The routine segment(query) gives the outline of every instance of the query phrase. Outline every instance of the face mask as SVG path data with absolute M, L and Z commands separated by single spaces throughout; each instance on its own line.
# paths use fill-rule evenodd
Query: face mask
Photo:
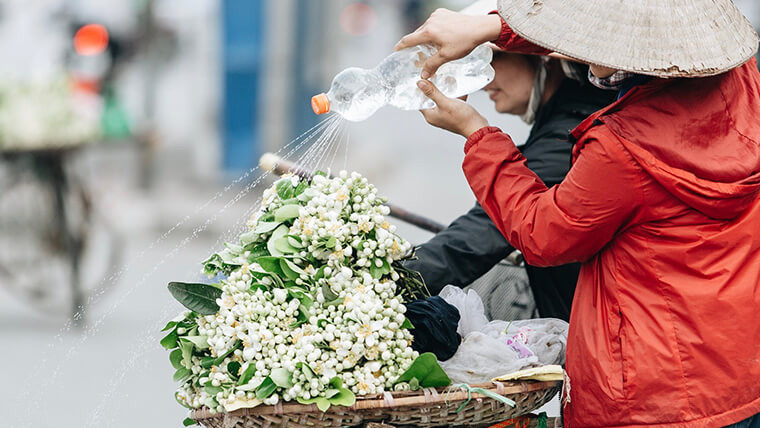
M 589 68 L 588 75 L 588 79 L 590 83 L 598 88 L 605 90 L 621 91 L 626 80 L 635 74 L 623 71 L 618 71 L 609 76 L 604 78 L 600 78 L 594 75 Z

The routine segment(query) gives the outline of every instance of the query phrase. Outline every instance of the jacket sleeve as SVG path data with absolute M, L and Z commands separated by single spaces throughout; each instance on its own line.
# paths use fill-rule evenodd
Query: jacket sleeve
M 437 294 L 448 284 L 465 287 L 488 271 L 501 260 L 508 256 L 514 249 L 506 240 L 480 205 L 476 205 L 466 214 L 457 219 L 427 242 L 419 246 L 416 251 L 417 260 L 408 261 L 405 266 L 420 272 L 432 294 Z
M 500 36 L 492 42 L 497 45 L 500 49 L 511 52 L 538 55 L 547 55 L 553 52 L 552 51 L 541 47 L 521 37 L 510 28 L 502 17 L 501 22 L 502 26 Z M 491 13 L 496 13 L 495 11 Z
M 534 173 L 527 168 L 526 162 L 509 137 L 497 128 L 487 127 L 473 133 L 465 145 L 464 173 L 478 200 L 508 241 L 523 253 L 527 263 L 536 266 L 551 266 L 586 260 L 601 250 L 632 217 L 641 201 L 641 177 L 639 167 L 614 138 L 589 139 L 563 182 L 548 189 Z

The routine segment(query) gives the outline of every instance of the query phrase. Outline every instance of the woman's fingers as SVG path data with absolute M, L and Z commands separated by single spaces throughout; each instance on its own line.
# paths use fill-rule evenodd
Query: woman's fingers
M 432 82 L 425 80 L 421 80 L 416 84 L 419 88 L 426 96 L 434 101 L 438 107 L 442 107 L 450 99 L 443 94 Z
M 423 65 L 421 75 L 422 79 L 428 79 L 433 76 L 440 66 L 441 66 L 452 59 L 443 54 L 443 50 L 440 50 L 433 55 L 428 58 Z
M 470 16 L 444 9 L 437 9 L 418 30 L 402 38 L 396 46 L 396 50 L 402 49 L 422 44 L 430 44 L 438 48 L 438 52 L 425 61 L 421 74 L 422 78 L 428 78 L 434 74 L 440 66 L 447 62 L 461 58 L 467 55 L 477 46 L 487 41 L 497 38 L 501 30 L 501 19 L 498 15 L 480 16 Z
M 395 51 L 410 47 L 416 46 L 422 44 L 432 44 L 433 42 L 431 33 L 425 29 L 425 24 L 416 31 L 405 36 L 398 42 L 394 48 Z
M 480 128 L 488 124 L 487 120 L 480 115 L 472 106 L 461 100 L 446 97 L 432 82 L 423 80 L 418 82 L 418 86 L 423 93 L 435 102 L 436 106 L 435 108 L 420 110 L 426 121 L 432 125 L 461 135 L 467 137 Z

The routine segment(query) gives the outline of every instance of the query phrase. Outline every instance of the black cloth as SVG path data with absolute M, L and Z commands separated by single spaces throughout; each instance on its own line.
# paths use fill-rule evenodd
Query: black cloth
M 433 352 L 439 361 L 445 361 L 452 357 L 457 350 L 461 342 L 461 338 L 457 331 L 460 315 L 456 307 L 449 304 L 439 296 L 433 296 L 426 299 L 414 301 L 406 304 L 406 317 L 414 327 L 411 331 L 414 338 L 412 348 L 420 353 Z
M 482 208 L 477 204 L 468 213 L 458 218 L 444 230 L 416 249 L 417 260 L 407 261 L 406 266 L 420 272 L 432 294 L 437 294 L 448 284 L 465 287 L 487 272 L 501 260 L 508 256 L 514 249 L 505 239 Z M 520 149 L 527 160 L 527 166 L 532 170 L 550 187 L 561 182 L 570 169 L 572 145 L 568 133 L 592 113 L 614 101 L 617 93 L 596 88 L 588 83 L 565 79 L 552 97 L 539 110 L 527 141 Z M 526 267 L 537 308 L 540 316 L 569 320 L 569 314 L 579 270 L 578 264 L 546 268 Z

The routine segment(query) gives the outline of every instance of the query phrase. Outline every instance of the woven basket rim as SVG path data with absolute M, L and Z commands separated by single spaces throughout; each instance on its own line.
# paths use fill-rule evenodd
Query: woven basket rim
M 493 400 L 493 398 L 477 393 L 469 393 L 463 389 L 456 389 L 451 387 L 439 388 L 425 388 L 415 391 L 397 391 L 358 397 L 355 404 L 351 406 L 340 406 L 340 409 L 349 410 L 360 410 L 403 407 L 412 405 L 427 406 L 436 406 L 442 403 L 448 403 L 465 401 L 469 398 L 476 399 Z M 225 415 L 236 416 L 323 413 L 314 403 L 306 405 L 295 402 L 288 402 L 275 405 L 262 405 L 250 408 L 243 408 L 227 413 L 219 413 L 211 414 L 208 408 L 203 408 L 192 411 L 190 418 L 198 421 L 220 417 Z M 505 381 L 471 385 L 470 388 L 481 388 L 504 396 L 552 389 L 561 385 L 563 381 L 543 381 L 526 380 L 522 381 Z

